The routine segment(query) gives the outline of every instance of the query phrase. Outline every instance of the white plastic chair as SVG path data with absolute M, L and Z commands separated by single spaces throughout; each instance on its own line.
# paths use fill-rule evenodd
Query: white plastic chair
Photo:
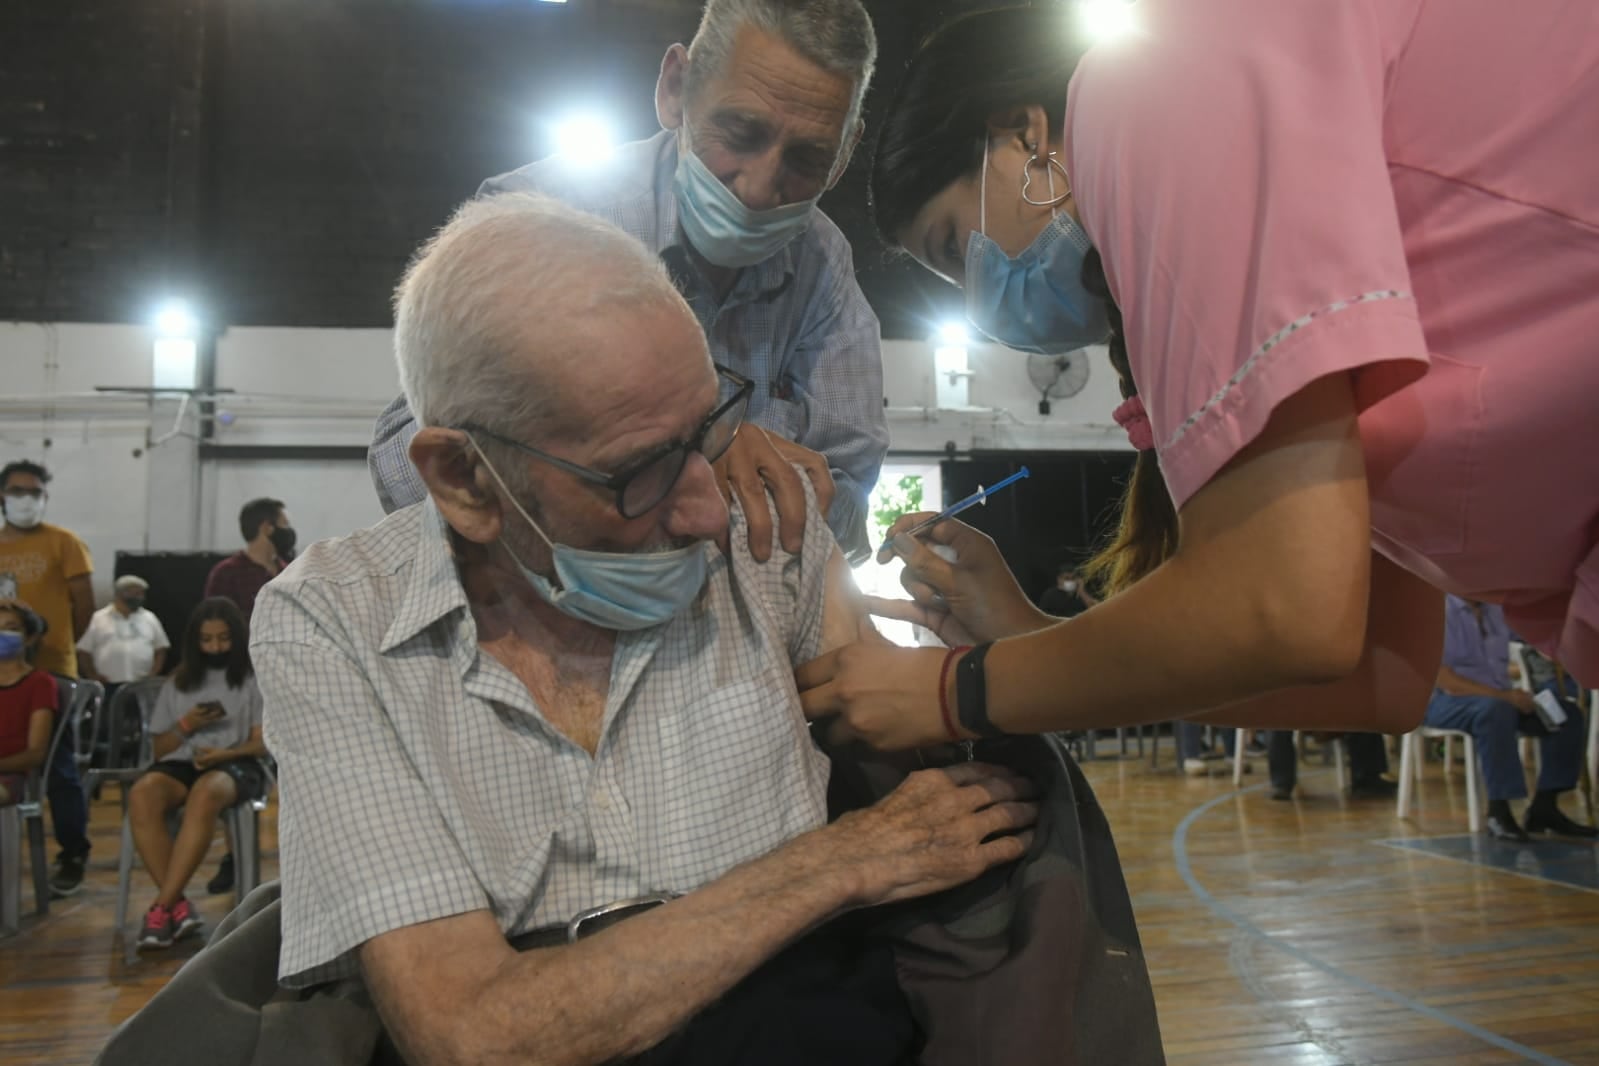
M 1474 737 L 1466 732 L 1422 726 L 1403 736 L 1401 744 L 1401 760 L 1397 806 L 1397 818 L 1407 820 L 1414 787 L 1421 781 L 1423 760 L 1419 745 L 1421 739 L 1442 738 L 1444 742 L 1444 776 L 1448 777 L 1452 764 L 1452 740 L 1457 737 L 1464 739 L 1465 769 L 1469 828 L 1474 833 L 1481 829 L 1481 809 L 1478 784 L 1480 772 L 1477 760 Z

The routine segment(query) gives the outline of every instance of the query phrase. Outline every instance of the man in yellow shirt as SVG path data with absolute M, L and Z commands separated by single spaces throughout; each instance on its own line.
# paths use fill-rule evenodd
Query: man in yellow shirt
M 44 619 L 48 627 L 39 647 L 36 666 L 41 670 L 71 678 L 78 677 L 76 642 L 86 631 L 93 614 L 92 562 L 85 544 L 70 530 L 43 522 L 50 473 L 42 466 L 25 460 L 7 464 L 0 471 L 0 498 L 3 502 L 4 524 L 0 528 L 0 599 L 18 599 L 28 602 Z M 88 850 L 86 802 L 71 749 L 62 745 L 48 771 L 47 789 L 56 839 L 61 849 L 51 881 L 53 895 L 67 896 L 80 890 Z

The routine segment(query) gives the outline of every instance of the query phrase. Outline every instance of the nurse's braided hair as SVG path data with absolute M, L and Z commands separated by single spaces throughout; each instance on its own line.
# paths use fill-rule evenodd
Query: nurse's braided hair
M 1154 570 L 1174 553 L 1178 544 L 1179 520 L 1159 467 L 1155 450 L 1140 451 L 1122 497 L 1120 520 L 1114 533 L 1084 567 L 1085 578 L 1105 596 L 1119 593 Z M 1108 342 L 1110 360 L 1118 376 L 1123 399 L 1130 398 L 1138 392 L 1131 370 L 1121 313 L 1110 292 L 1098 249 L 1091 249 L 1085 257 L 1082 275 L 1083 286 L 1106 303 L 1111 330 Z

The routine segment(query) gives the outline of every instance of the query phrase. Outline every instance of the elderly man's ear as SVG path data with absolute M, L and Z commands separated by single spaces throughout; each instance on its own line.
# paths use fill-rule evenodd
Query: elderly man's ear
M 459 534 L 472 542 L 490 544 L 501 536 L 503 521 L 502 507 L 491 476 L 462 431 L 437 427 L 424 427 L 417 432 L 409 447 L 410 457 L 444 519 Z

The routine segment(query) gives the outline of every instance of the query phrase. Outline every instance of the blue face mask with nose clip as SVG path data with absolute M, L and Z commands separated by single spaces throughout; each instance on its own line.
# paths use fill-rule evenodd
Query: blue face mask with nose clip
M 530 569 L 506 545 L 505 549 L 538 596 L 565 614 L 601 628 L 622 631 L 641 630 L 665 623 L 690 605 L 705 585 L 707 544 L 701 543 L 662 552 L 610 553 L 579 549 L 552 542 L 516 499 L 474 439 L 468 436 L 474 450 L 515 511 L 549 545 L 559 589 L 547 578 Z
M 980 332 L 1007 347 L 1032 354 L 1058 354 L 1104 342 L 1109 334 L 1109 318 L 1104 302 L 1084 288 L 1081 281 L 1084 258 L 1092 246 L 1086 233 L 1068 213 L 1057 209 L 1070 190 L 1055 194 L 1054 169 L 1064 170 L 1051 154 L 1043 160 L 1051 198 L 1039 202 L 1028 197 L 1030 174 L 1024 182 L 1021 196 L 1028 204 L 1051 207 L 1053 219 L 1019 256 L 1011 258 L 986 233 L 986 179 L 988 168 L 988 144 L 985 140 L 980 188 L 980 229 L 970 235 L 965 258 L 965 291 L 968 321 Z
M 686 124 L 679 136 L 683 142 L 674 179 L 680 226 L 692 247 L 710 263 L 727 268 L 740 268 L 754 265 L 776 254 L 809 227 L 816 198 L 761 211 L 751 210 L 705 166 L 688 144 Z

